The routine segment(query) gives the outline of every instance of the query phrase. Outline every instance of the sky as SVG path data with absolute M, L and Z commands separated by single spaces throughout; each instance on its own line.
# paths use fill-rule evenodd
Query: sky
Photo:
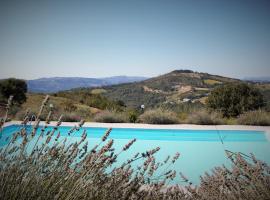
M 46 1 L 36 0 L 28 1 L 0 0 L 0 78 L 13 77 L 27 79 L 33 79 L 43 77 L 105 77 L 118 75 L 141 76 L 151 77 L 163 74 L 178 69 L 189 69 L 200 72 L 204 72 L 237 78 L 266 76 L 270 76 L 270 0 L 252 0 L 208 0 L 124 0 L 120 1 L 114 0 L 81 1 L 59 0 Z

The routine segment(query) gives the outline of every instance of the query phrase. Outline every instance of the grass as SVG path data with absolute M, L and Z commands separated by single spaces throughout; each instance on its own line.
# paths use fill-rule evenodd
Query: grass
M 122 113 L 120 113 L 113 111 L 103 111 L 99 113 L 95 116 L 94 121 L 98 122 L 109 123 L 123 123 L 128 122 L 127 116 Z
M 212 85 L 221 84 L 223 83 L 220 81 L 215 80 L 211 79 L 207 79 L 203 80 L 204 83 L 208 85 Z
M 124 106 L 120 105 L 118 101 L 114 101 L 107 98 L 103 95 L 101 95 L 101 94 L 103 90 L 101 89 L 96 90 L 96 92 L 91 92 L 94 90 L 86 89 L 73 89 L 75 90 L 59 92 L 55 94 L 58 97 L 63 97 L 71 100 L 78 103 L 103 110 L 110 109 L 121 111 L 124 109 Z
M 188 116 L 187 121 L 187 123 L 193 124 L 204 125 L 217 125 L 224 124 L 224 119 L 223 119 L 221 114 L 214 112 L 209 112 L 206 110 L 203 110 L 195 112 Z
M 270 116 L 269 112 L 268 112 L 261 110 L 257 110 L 255 111 L 250 111 L 240 115 L 237 120 L 238 124 L 244 125 L 248 125 L 265 126 L 270 126 Z
M 179 123 L 179 121 L 175 113 L 168 110 L 158 109 L 154 109 L 156 110 L 149 110 L 144 113 L 143 114 L 139 116 L 139 122 L 143 123 L 154 124 L 175 124 Z
M 106 90 L 104 89 L 95 89 L 91 90 L 91 93 L 94 94 L 99 94 L 106 93 Z
M 53 108 L 52 109 L 55 114 L 56 117 L 57 113 L 59 115 L 64 113 L 66 117 L 63 119 L 67 119 L 69 121 L 74 121 L 76 117 L 74 116 L 80 116 L 84 118 L 85 120 L 90 121 L 92 120 L 94 115 L 102 110 L 95 108 L 80 103 L 68 98 L 56 96 L 51 96 L 49 101 L 48 104 L 52 104 Z M 12 117 L 18 120 L 22 120 L 23 117 L 27 109 L 31 108 L 30 111 L 33 114 L 38 112 L 39 111 L 40 103 L 44 98 L 45 95 L 37 94 L 27 94 L 27 101 L 21 105 L 21 108 Z M 41 117 L 42 119 L 47 118 L 45 117 L 47 116 L 43 115 Z M 47 111 L 50 109 L 48 105 L 47 110 Z M 57 118 L 52 119 L 57 121 Z M 71 119 L 73 118 L 74 120 Z

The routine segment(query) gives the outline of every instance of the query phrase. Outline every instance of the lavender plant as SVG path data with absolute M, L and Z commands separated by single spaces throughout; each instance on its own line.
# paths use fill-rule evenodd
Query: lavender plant
M 200 186 L 194 186 L 183 174 L 179 174 L 187 186 L 171 185 L 166 184 L 177 176 L 176 172 L 169 168 L 180 157 L 179 153 L 161 162 L 156 162 L 155 155 L 160 149 L 159 147 L 146 152 L 138 153 L 123 163 L 115 165 L 120 155 L 131 147 L 135 143 L 136 139 L 131 140 L 118 152 L 113 148 L 114 140 L 108 138 L 112 129 L 108 129 L 104 134 L 100 142 L 90 149 L 86 139 L 88 133 L 84 130 L 79 140 L 69 144 L 66 138 L 60 141 L 61 133 L 59 129 L 62 122 L 62 115 L 53 127 L 49 127 L 52 111 L 48 111 L 45 123 L 40 123 L 40 116 L 49 102 L 49 95 L 43 101 L 39 112 L 34 120 L 26 113 L 20 129 L 15 132 L 9 140 L 9 143 L 0 149 L 0 199 L 63 199 L 67 200 L 74 199 L 159 199 L 270 199 L 270 170 L 267 164 L 257 160 L 252 156 L 252 162 L 246 160 L 239 154 L 235 156 L 229 156 L 232 162 L 232 168 L 220 167 L 215 168 L 211 174 L 205 174 L 201 179 Z M 68 131 L 68 135 L 77 134 L 83 127 L 84 121 L 82 120 Z M 142 161 L 138 168 L 131 166 L 138 160 Z M 165 168 L 162 174 L 157 174 L 157 169 Z M 5 117 L 2 121 L 1 128 L 5 122 Z

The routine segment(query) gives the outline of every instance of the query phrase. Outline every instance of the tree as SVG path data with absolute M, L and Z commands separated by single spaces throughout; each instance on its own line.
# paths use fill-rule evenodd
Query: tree
M 21 104 L 26 101 L 26 97 L 25 93 L 27 92 L 27 85 L 25 81 L 23 80 L 12 78 L 8 78 L 10 79 L 1 80 L 0 83 L 0 95 L 1 95 L 3 99 L 8 99 L 10 95 L 13 95 L 13 102 L 16 103 Z
M 208 97 L 207 102 L 207 106 L 211 108 L 222 112 L 225 117 L 236 116 L 250 110 L 254 110 L 264 106 L 263 96 L 258 89 L 251 85 L 243 83 L 232 83 L 224 85 L 223 85 L 214 89 L 210 94 Z

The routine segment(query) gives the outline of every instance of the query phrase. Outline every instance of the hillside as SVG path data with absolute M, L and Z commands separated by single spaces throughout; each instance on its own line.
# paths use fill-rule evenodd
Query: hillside
M 127 76 L 112 76 L 114 77 L 100 78 L 93 78 L 71 77 L 62 77 L 44 78 L 36 79 L 27 81 L 28 89 L 29 92 L 40 93 L 51 93 L 60 91 L 69 90 L 74 88 L 95 87 L 96 87 L 119 84 L 123 83 L 127 83 L 145 80 L 146 79 L 145 77 Z
M 162 107 L 172 111 L 178 115 L 179 119 L 186 120 L 188 115 L 192 113 L 197 112 L 205 107 L 205 101 L 212 89 L 222 84 L 233 82 L 239 82 L 240 80 L 204 73 L 193 72 L 188 70 L 176 70 L 169 73 L 139 82 L 92 88 L 79 88 L 53 93 L 52 92 L 49 104 L 53 104 L 54 118 L 55 121 L 63 113 L 65 121 L 79 121 L 82 117 L 88 121 L 93 121 L 97 115 L 101 114 L 109 110 L 113 116 L 119 113 L 127 119 L 135 115 L 138 117 L 141 112 L 137 109 L 143 104 L 147 110 L 150 108 L 157 108 Z M 27 108 L 31 108 L 31 113 L 37 113 L 40 105 L 45 95 L 43 94 L 28 93 L 26 102 L 22 104 L 21 108 L 15 106 L 11 111 L 11 115 L 16 119 L 22 119 Z M 256 83 L 250 82 L 262 92 L 266 103 L 265 110 L 270 111 L 270 84 L 266 83 Z M 43 121 L 46 116 L 42 116 Z M 46 112 L 48 113 L 48 107 Z
M 173 108 L 179 107 L 184 103 L 190 102 L 200 104 L 203 106 L 208 95 L 213 88 L 221 84 L 243 81 L 241 80 L 205 73 L 194 72 L 190 70 L 176 70 L 169 73 L 152 78 L 137 82 L 120 84 L 100 87 L 88 88 L 85 87 L 72 89 L 68 91 L 60 92 L 53 94 L 56 96 L 65 98 L 103 110 L 108 108 L 113 109 L 117 108 L 118 109 L 116 105 L 122 106 L 124 105 L 128 107 L 137 108 L 143 104 L 146 108 L 150 108 L 162 106 Z M 263 92 L 265 99 L 269 99 L 270 88 L 268 84 L 253 83 Z M 109 81 L 116 83 L 120 79 L 119 77 Z
M 195 72 L 188 70 L 176 70 L 169 73 L 156 77 L 145 80 L 140 82 L 125 84 L 103 87 L 101 88 L 104 90 L 103 95 L 113 100 L 122 100 L 128 106 L 137 107 L 143 104 L 148 107 L 154 107 L 161 104 L 176 104 L 189 101 L 198 102 L 204 103 L 206 97 L 211 89 L 221 84 L 232 82 L 237 82 L 241 80 L 216 75 L 212 75 L 207 73 L 201 73 Z
M 48 113 L 50 104 L 54 107 L 52 108 L 53 112 L 52 120 L 58 120 L 59 115 L 63 115 L 63 121 L 78 121 L 82 118 L 88 121 L 92 121 L 95 115 L 103 110 L 107 109 L 112 109 L 121 111 L 125 108 L 119 104 L 119 102 L 110 101 L 105 97 L 98 94 L 86 93 L 82 93 L 78 91 L 76 92 L 60 92 L 56 94 L 50 95 L 48 106 L 46 106 L 44 114 L 41 117 L 42 121 L 46 119 L 46 114 Z M 21 105 L 21 107 L 14 106 L 10 114 L 16 119 L 22 120 L 25 113 L 26 113 L 27 109 L 32 109 L 29 111 L 35 115 L 38 113 L 40 106 L 42 102 L 46 95 L 41 94 L 37 94 L 31 93 L 27 95 L 27 101 Z

